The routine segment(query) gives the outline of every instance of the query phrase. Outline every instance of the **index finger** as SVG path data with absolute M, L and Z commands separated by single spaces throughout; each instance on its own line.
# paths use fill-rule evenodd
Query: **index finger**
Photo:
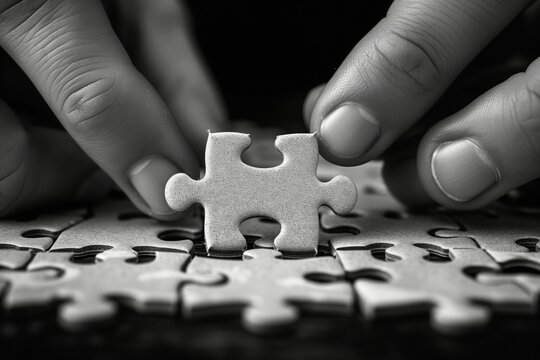
M 0 3 L 0 44 L 22 68 L 67 130 L 88 155 L 115 180 L 140 209 L 156 217 L 165 218 L 173 215 L 164 198 L 165 183 L 174 173 L 184 171 L 195 177 L 199 176 L 197 162 L 180 129 L 156 92 L 145 78 L 134 67 L 111 27 L 99 0 L 25 0 L 21 1 L 5 0 Z
M 467 64 L 516 16 L 532 1 L 526 0 L 511 1 L 407 0 L 395 1 L 387 15 L 354 48 L 331 79 L 318 99 L 310 117 L 311 131 L 319 132 L 321 154 L 330 161 L 343 165 L 358 165 L 377 157 L 411 126 L 430 108 Z

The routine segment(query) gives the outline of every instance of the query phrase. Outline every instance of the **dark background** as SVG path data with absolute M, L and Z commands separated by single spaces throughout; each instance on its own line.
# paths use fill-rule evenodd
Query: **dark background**
M 279 124 L 288 128 L 302 126 L 302 104 L 305 96 L 312 87 L 327 82 L 345 57 L 363 35 L 384 17 L 391 1 L 345 1 L 341 0 L 300 2 L 296 1 L 249 2 L 245 1 L 186 1 L 192 15 L 195 36 L 223 95 L 232 119 L 254 119 L 265 124 Z M 525 16 L 521 16 L 484 51 L 478 57 L 457 81 L 449 96 L 439 106 L 439 110 L 431 117 L 438 118 L 458 109 L 492 86 L 502 81 L 514 73 L 523 70 L 540 54 L 539 27 L 540 18 L 531 11 Z
M 358 318 L 338 319 L 304 318 L 297 332 L 276 338 L 261 338 L 250 335 L 240 328 L 238 320 L 190 323 L 180 318 L 152 318 L 136 316 L 126 311 L 112 327 L 81 334 L 64 333 L 56 324 L 54 310 L 45 310 L 46 314 L 0 314 L 0 353 L 6 358 L 27 358 L 32 354 L 41 358 L 100 359 L 164 357 L 170 355 L 176 359 L 199 358 L 306 358 L 315 359 L 342 358 L 384 358 L 393 359 L 433 357 L 448 359 L 479 358 L 526 358 L 537 355 L 539 318 L 498 319 L 488 329 L 467 337 L 442 337 L 430 331 L 427 318 L 397 320 L 370 325 Z M 389 1 L 331 1 L 303 3 L 299 2 L 235 2 L 194 0 L 187 2 L 192 14 L 195 37 L 225 99 L 231 119 L 252 119 L 270 125 L 278 124 L 289 129 L 296 129 L 302 126 L 301 112 L 303 99 L 310 88 L 327 81 L 356 42 L 385 15 Z M 435 119 L 462 106 L 486 89 L 516 72 L 522 70 L 539 54 L 538 17 L 529 16 L 529 20 L 519 19 L 480 55 L 428 117 Z M 20 75 L 20 71 L 13 64 L 3 67 L 0 76 L 0 96 L 16 108 L 21 99 L 10 79 Z M 46 118 L 47 108 L 43 103 L 25 111 L 33 111 Z M 4 56 L 0 60 L 5 64 L 11 61 Z
M 269 124 L 279 123 L 294 126 L 291 121 L 301 123 L 301 113 L 304 97 L 312 87 L 328 81 L 341 62 L 362 36 L 384 16 L 390 1 L 354 2 L 347 1 L 295 2 L 213 2 L 196 0 L 187 2 L 192 14 L 195 35 L 221 90 L 232 119 L 256 119 Z
M 303 2 L 299 1 L 227 1 L 185 0 L 190 13 L 194 36 L 225 100 L 230 119 L 253 120 L 266 125 L 278 125 L 290 131 L 303 131 L 302 104 L 307 93 L 312 87 L 327 82 L 345 57 L 358 41 L 379 21 L 384 17 L 391 2 L 387 0 L 355 1 L 336 0 Z M 432 122 L 458 110 L 486 90 L 517 72 L 525 70 L 528 64 L 540 54 L 540 43 L 537 39 L 540 32 L 540 6 L 536 6 L 536 10 L 528 12 L 514 21 L 464 72 L 449 92 L 427 117 Z M 24 74 L 8 56 L 0 50 L 0 97 L 29 122 L 37 125 L 60 127 L 52 113 Z M 115 24 L 114 2 L 105 1 L 111 20 Z

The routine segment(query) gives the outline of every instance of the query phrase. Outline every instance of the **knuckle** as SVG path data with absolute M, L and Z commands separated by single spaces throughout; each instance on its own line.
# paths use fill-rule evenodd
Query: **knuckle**
M 417 35 L 400 30 L 395 30 L 376 40 L 374 44 L 374 48 L 375 58 L 372 59 L 376 67 L 387 76 L 391 76 L 391 82 L 397 83 L 399 87 L 411 93 L 418 95 L 422 95 L 430 92 L 436 89 L 443 79 L 442 65 L 439 60 L 439 56 L 435 54 L 433 49 L 428 45 L 428 41 Z
M 69 76 L 62 81 L 62 85 L 59 92 L 59 103 L 61 107 L 61 116 L 65 119 L 64 123 L 71 130 L 76 132 L 88 134 L 94 132 L 98 132 L 104 129 L 122 98 L 122 91 L 117 81 L 118 77 L 117 72 L 113 69 L 94 69 L 83 71 Z

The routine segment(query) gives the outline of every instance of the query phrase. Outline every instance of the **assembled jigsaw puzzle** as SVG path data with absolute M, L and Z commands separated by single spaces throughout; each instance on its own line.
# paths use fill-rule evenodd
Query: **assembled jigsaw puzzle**
M 493 314 L 529 316 L 536 313 L 540 294 L 540 221 L 538 213 L 526 213 L 500 206 L 476 213 L 458 214 L 434 211 L 419 214 L 407 211 L 389 192 L 381 178 L 381 162 L 346 169 L 318 160 L 317 141 L 313 134 L 282 135 L 274 142 L 275 131 L 271 131 L 272 138 L 264 138 L 243 161 L 242 153 L 251 145 L 249 135 L 240 133 L 210 133 L 206 155 L 206 173 L 201 181 L 181 174 L 173 176 L 167 185 L 166 196 L 172 208 L 183 211 L 200 202 L 205 210 L 194 208 L 181 220 L 170 223 L 159 222 L 140 213 L 127 200 L 115 198 L 85 210 L 71 210 L 24 219 L 0 219 L 0 289 L 2 314 L 43 307 L 52 309 L 60 325 L 68 331 L 90 328 L 105 321 L 114 323 L 120 307 L 137 313 L 179 318 L 187 321 L 220 324 L 223 315 L 230 315 L 249 332 L 267 334 L 295 328 L 304 321 L 305 314 L 333 319 L 346 317 L 355 320 L 359 327 L 376 322 L 381 318 L 400 323 L 408 321 L 403 315 L 414 315 L 420 311 L 429 314 L 434 332 L 445 334 L 464 333 L 490 323 Z

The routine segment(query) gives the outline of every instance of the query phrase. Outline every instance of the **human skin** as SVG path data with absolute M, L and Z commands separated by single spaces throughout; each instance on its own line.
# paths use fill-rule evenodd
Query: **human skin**
M 28 77 L 66 131 L 30 126 L 31 122 L 0 99 L 0 217 L 43 207 L 98 198 L 110 188 L 112 179 L 143 212 L 165 221 L 178 217 L 166 204 L 163 192 L 166 181 L 173 173 L 184 172 L 196 178 L 199 173 L 198 159 L 202 158 L 207 130 L 219 131 L 227 127 L 223 107 L 190 36 L 189 19 L 181 2 L 173 0 L 120 0 L 104 2 L 115 9 L 118 32 L 114 31 L 100 0 L 0 0 L 0 45 Z M 35 105 L 28 99 L 26 109 Z
M 413 151 L 397 155 L 390 147 L 405 136 L 431 108 L 465 67 L 514 19 L 534 1 L 518 1 L 398 0 L 392 4 L 386 16 L 356 45 L 328 83 L 312 90 L 305 102 L 305 118 L 311 130 L 319 134 L 322 154 L 330 161 L 343 165 L 358 165 L 376 158 L 386 158 L 385 178 L 392 192 L 410 206 L 423 207 L 436 203 L 458 210 L 468 210 L 485 206 L 513 189 L 540 177 L 540 60 L 533 61 L 525 71 L 514 75 L 483 94 L 459 111 L 438 121 L 425 131 L 420 142 L 411 144 Z

